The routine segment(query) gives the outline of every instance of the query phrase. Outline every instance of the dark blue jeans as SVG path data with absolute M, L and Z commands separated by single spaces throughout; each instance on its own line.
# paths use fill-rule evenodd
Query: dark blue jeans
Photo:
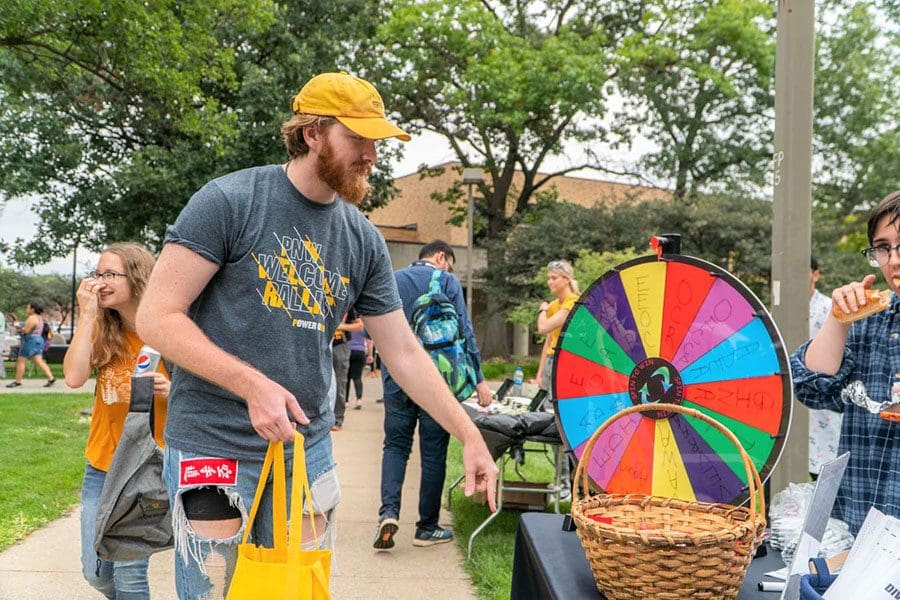
M 404 393 L 396 395 L 386 395 L 384 399 L 385 410 L 384 425 L 385 436 L 382 463 L 381 496 L 382 503 L 379 513 L 380 518 L 400 517 L 401 493 L 415 428 L 418 421 L 422 473 L 421 474 L 419 502 L 419 520 L 416 524 L 416 533 L 432 531 L 437 528 L 446 469 L 446 458 L 450 435 L 426 412 L 413 402 Z

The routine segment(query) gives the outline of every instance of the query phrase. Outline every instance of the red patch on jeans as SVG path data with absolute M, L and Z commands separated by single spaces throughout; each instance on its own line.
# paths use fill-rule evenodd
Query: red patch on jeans
M 221 486 L 235 486 L 237 479 L 238 461 L 231 459 L 208 457 L 184 459 L 180 461 L 179 487 L 204 485 Z

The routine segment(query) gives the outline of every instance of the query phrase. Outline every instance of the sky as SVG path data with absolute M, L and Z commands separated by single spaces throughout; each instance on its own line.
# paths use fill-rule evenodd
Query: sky
M 442 136 L 431 132 L 423 132 L 414 136 L 412 140 L 404 145 L 405 152 L 403 158 L 392 163 L 395 178 L 415 172 L 422 163 L 432 166 L 451 161 L 456 160 L 456 155 Z M 19 198 L 0 203 L 0 240 L 11 243 L 20 238 L 27 240 L 33 239 L 36 234 L 39 217 L 31 210 L 36 203 L 34 199 Z M 70 254 L 34 268 L 34 273 L 72 275 L 72 258 Z M 570 164 L 568 160 L 580 162 L 581 150 L 576 144 L 566 148 L 565 157 L 551 157 L 546 160 L 542 169 L 546 171 L 564 168 Z M 643 153 L 653 148 L 652 143 L 638 138 L 630 151 L 617 151 L 616 155 L 617 160 L 626 162 L 635 160 Z M 77 270 L 79 274 L 88 272 L 96 266 L 98 255 L 81 249 L 77 254 Z M 614 179 L 590 171 L 580 171 L 571 174 L 580 177 Z M 11 266 L 0 257 L 0 266 Z M 389 143 L 400 143 L 395 140 Z

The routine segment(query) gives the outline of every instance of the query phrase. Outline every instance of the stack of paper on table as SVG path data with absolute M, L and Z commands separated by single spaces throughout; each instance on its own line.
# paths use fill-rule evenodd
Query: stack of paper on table
M 895 600 L 900 597 L 900 520 L 884 514 L 872 507 L 837 578 L 824 595 L 825 600 L 839 600 L 853 598 L 872 600 Z

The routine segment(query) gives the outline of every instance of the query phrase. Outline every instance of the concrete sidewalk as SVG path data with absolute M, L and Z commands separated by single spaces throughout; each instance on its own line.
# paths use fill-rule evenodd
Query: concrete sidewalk
M 54 384 L 50 387 L 44 387 L 47 382 L 45 378 L 35 379 L 23 379 L 21 387 L 7 388 L 6 385 L 14 381 L 14 377 L 8 372 L 5 379 L 0 378 L 0 394 L 5 393 L 19 394 L 24 393 L 93 393 L 95 388 L 95 379 L 89 379 L 83 386 L 73 389 L 68 387 L 61 378 L 57 378 Z
M 381 395 L 381 381 L 365 375 L 364 409 L 358 411 L 349 406 L 342 431 L 332 434 L 343 497 L 338 509 L 338 538 L 331 587 L 334 600 L 406 599 L 437 598 L 441 600 L 471 599 L 476 597 L 471 584 L 461 565 L 465 558 L 454 543 L 427 548 L 414 548 L 412 542 L 417 517 L 419 469 L 418 443 L 414 444 L 403 493 L 404 500 L 396 546 L 392 552 L 374 552 L 372 545 L 380 499 L 380 462 L 383 437 L 383 404 L 374 403 Z M 82 600 L 102 598 L 84 580 L 81 574 L 79 512 L 75 510 L 0 554 L 0 600 Z M 153 556 L 150 563 L 151 596 L 155 600 L 175 600 L 173 577 L 173 553 L 169 551 Z M 15 390 L 38 391 L 43 382 L 39 379 L 33 389 L 26 385 Z M 450 523 L 449 513 L 444 513 L 442 523 Z

